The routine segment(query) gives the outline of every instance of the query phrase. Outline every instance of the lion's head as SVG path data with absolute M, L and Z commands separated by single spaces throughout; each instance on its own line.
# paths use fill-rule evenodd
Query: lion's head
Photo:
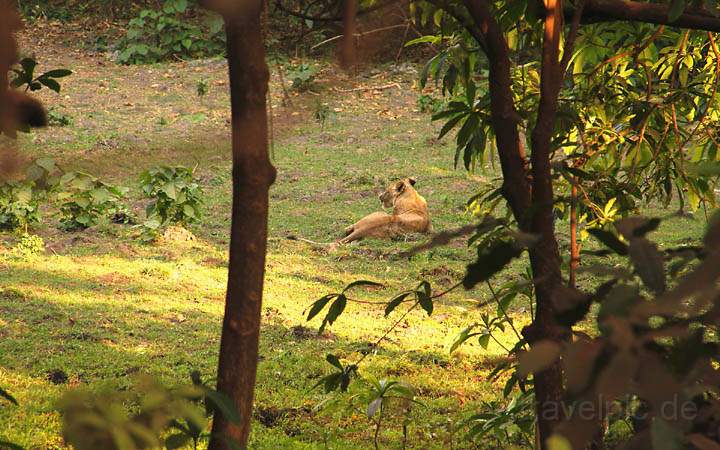
M 414 190 L 412 187 L 416 183 L 416 179 L 412 177 L 408 177 L 398 181 L 391 183 L 379 197 L 384 207 L 389 208 L 393 207 L 398 197 L 402 196 L 404 194 Z

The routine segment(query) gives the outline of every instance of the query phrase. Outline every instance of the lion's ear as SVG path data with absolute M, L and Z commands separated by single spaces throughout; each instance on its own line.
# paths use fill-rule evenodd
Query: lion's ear
M 408 179 L 407 179 L 411 186 L 413 186 L 415 185 L 417 181 L 416 178 L 412 177 L 408 177 Z
M 396 184 L 396 191 L 399 193 L 403 192 L 405 188 L 405 186 L 404 182 L 401 181 Z

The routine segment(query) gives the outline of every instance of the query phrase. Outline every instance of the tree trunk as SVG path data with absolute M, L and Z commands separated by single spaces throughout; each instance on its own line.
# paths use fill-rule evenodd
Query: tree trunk
M 577 183 L 579 183 L 578 177 L 574 177 L 573 180 L 574 183 L 571 188 L 571 199 L 570 222 L 570 253 L 569 276 L 568 286 L 572 288 L 576 288 L 576 278 L 580 260 L 579 246 L 577 240 L 577 212 L 578 194 Z
M 552 151 L 551 144 L 556 117 L 558 97 L 563 77 L 563 68 L 559 57 L 563 15 L 562 0 L 546 0 L 541 72 L 541 91 L 537 121 L 531 134 L 532 190 L 532 207 L 531 232 L 539 237 L 537 244 L 529 250 L 535 288 L 537 311 L 534 322 L 523 330 L 523 334 L 531 345 L 539 340 L 564 340 L 568 335 L 567 331 L 556 323 L 554 297 L 556 288 L 562 284 L 561 260 L 554 230 L 553 207 L 554 196 L 550 160 Z M 564 420 L 562 404 L 563 396 L 562 368 L 559 361 L 542 371 L 534 374 L 534 379 L 539 440 L 542 449 L 546 448 L 546 440 L 551 436 L 556 425 Z
M 225 16 L 232 110 L 232 171 L 233 193 L 228 282 L 218 369 L 217 389 L 232 399 L 241 417 L 241 424 L 233 425 L 216 410 L 209 449 L 231 449 L 230 441 L 245 449 L 249 435 L 258 357 L 258 346 L 266 251 L 269 189 L 275 178 L 275 171 L 269 159 L 268 150 L 266 103 L 269 75 L 266 63 L 260 17 L 262 1 L 243 3 L 240 11 L 226 12 Z

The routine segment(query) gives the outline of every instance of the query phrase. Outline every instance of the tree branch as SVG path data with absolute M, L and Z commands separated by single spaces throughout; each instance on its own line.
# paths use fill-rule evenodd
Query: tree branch
M 720 18 L 707 9 L 694 7 L 688 7 L 680 17 L 672 22 L 668 19 L 669 4 L 644 3 L 636 1 L 620 0 L 587 0 L 585 4 L 581 22 L 585 24 L 602 22 L 623 21 L 633 21 L 691 29 L 720 32 Z M 565 9 L 565 17 L 573 15 L 573 8 Z

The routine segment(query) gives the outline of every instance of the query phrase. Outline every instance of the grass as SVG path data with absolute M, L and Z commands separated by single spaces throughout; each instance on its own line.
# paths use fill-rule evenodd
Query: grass
M 479 319 L 477 305 L 491 298 L 486 288 L 454 292 L 440 299 L 431 318 L 420 310 L 411 312 L 380 346 L 373 344 L 403 312 L 384 318 L 381 306 L 351 303 L 341 318 L 322 335 L 315 333 L 320 320 L 304 321 L 309 303 L 360 278 L 384 283 L 384 289 L 357 290 L 354 298 L 380 303 L 426 278 L 438 292 L 460 279 L 473 254 L 461 242 L 407 259 L 396 256 L 415 242 L 366 241 L 335 250 L 286 239 L 291 234 L 326 243 L 335 239 L 344 226 L 379 208 L 378 191 L 391 180 L 410 175 L 419 178 L 417 188 L 428 200 L 436 231 L 473 222 L 464 211 L 465 200 L 491 180 L 492 173 L 472 175 L 452 168 L 452 143 L 435 141 L 437 129 L 416 107 L 417 94 L 404 74 L 394 78 L 403 89 L 341 93 L 335 88 L 375 83 L 338 73 L 334 66 L 325 66 L 315 89 L 336 113 L 323 129 L 312 117 L 317 99 L 310 93 L 291 97 L 292 105 L 281 107 L 281 90 L 274 77 L 271 88 L 274 117 L 273 160 L 280 174 L 271 192 L 270 235 L 255 415 L 250 447 L 256 449 L 370 448 L 373 430 L 360 405 L 347 408 L 350 397 L 363 391 L 363 382 L 352 383 L 350 393 L 330 399 L 312 386 L 332 369 L 323 359 L 330 352 L 350 363 L 369 353 L 360 366 L 360 376 L 400 380 L 413 386 L 424 406 L 413 409 L 408 441 L 409 448 L 488 448 L 499 443 L 470 443 L 455 428 L 461 419 L 481 408 L 484 401 L 499 400 L 506 377 L 491 382 L 487 376 L 504 351 L 493 341 L 486 350 L 471 342 L 450 356 L 447 348 L 458 331 Z M 19 258 L 10 251 L 17 236 L 0 234 L 0 341 L 0 385 L 15 395 L 21 406 L 0 406 L 0 437 L 30 448 L 63 448 L 55 402 L 68 389 L 83 386 L 94 390 L 127 388 L 139 374 L 149 374 L 172 386 L 187 383 L 191 369 L 210 377 L 215 373 L 224 301 L 230 201 L 228 102 L 224 67 L 216 62 L 118 67 L 98 57 L 68 54 L 62 48 L 44 47 L 36 52 L 43 65 L 68 67 L 77 72 L 64 83 L 62 97 L 43 93 L 46 105 L 60 105 L 73 119 L 73 125 L 39 131 L 22 139 L 23 151 L 29 156 L 53 156 L 67 169 L 82 168 L 102 178 L 131 188 L 131 202 L 140 213 L 141 198 L 136 178 L 143 169 L 162 163 L 193 166 L 206 193 L 205 218 L 190 228 L 198 240 L 142 245 L 131 227 L 106 223 L 82 232 L 59 232 L 55 207 L 47 207 L 43 224 L 31 231 L 44 237 L 48 251 L 36 257 Z M 696 218 L 669 220 L 655 235 L 663 247 L 696 240 L 705 225 L 699 213 Z M 379 435 L 382 448 L 401 448 L 401 424 L 390 420 Z M 521 259 L 493 281 L 497 284 L 517 278 L 527 263 Z M 194 93 L 197 78 L 208 79 L 210 91 L 200 103 Z M 516 338 L 509 329 L 497 336 L 501 344 L 512 347 Z M 521 305 L 515 305 L 513 314 L 519 328 L 528 320 Z M 567 237 L 561 234 L 562 252 L 567 255 Z

